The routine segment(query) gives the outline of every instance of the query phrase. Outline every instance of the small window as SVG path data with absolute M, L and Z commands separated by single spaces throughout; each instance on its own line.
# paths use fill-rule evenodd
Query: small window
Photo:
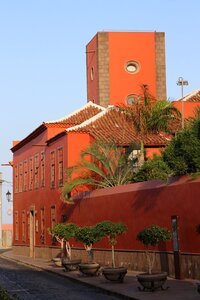
M 55 151 L 52 151 L 50 154 L 50 184 L 51 188 L 55 188 Z
M 19 224 L 18 211 L 15 211 L 14 217 L 14 221 L 15 227 L 14 225 L 15 233 L 15 240 L 19 240 Z
M 14 190 L 16 194 L 18 191 L 18 165 L 15 165 L 14 168 Z
M 129 61 L 125 63 L 125 69 L 128 73 L 132 74 L 136 74 L 135 73 L 139 72 L 140 68 L 140 66 L 138 62 L 134 61 Z
M 131 105 L 137 102 L 138 102 L 139 98 L 138 95 L 134 94 L 131 94 L 127 96 L 126 100 L 126 104 Z
M 44 187 L 45 185 L 45 154 L 43 150 L 41 153 L 41 165 L 40 163 L 41 167 L 41 187 Z
M 63 180 L 64 182 L 63 174 L 64 176 L 63 171 L 63 150 L 64 149 L 60 148 L 58 150 L 58 185 L 59 187 L 63 186 Z
M 94 80 L 94 68 L 92 66 L 90 74 L 91 80 Z

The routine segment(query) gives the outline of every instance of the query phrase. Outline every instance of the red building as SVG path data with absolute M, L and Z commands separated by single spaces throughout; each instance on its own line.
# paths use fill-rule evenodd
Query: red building
M 138 143 L 143 139 L 147 156 L 151 157 L 153 152 L 157 152 L 166 145 L 168 141 L 164 136 L 155 134 L 144 136 L 139 135 L 133 125 L 116 107 L 112 106 L 105 108 L 88 101 L 84 107 L 70 115 L 58 120 L 44 123 L 24 139 L 14 145 L 12 149 L 13 155 L 13 179 L 14 191 L 13 189 L 14 231 L 13 244 L 18 252 L 23 253 L 28 251 L 31 256 L 40 255 L 41 247 L 45 246 L 46 252 L 49 251 L 46 246 L 52 246 L 52 239 L 46 230 L 56 223 L 65 221 L 67 217 L 66 212 L 67 205 L 61 200 L 61 189 L 65 180 L 65 169 L 76 164 L 80 156 L 80 151 L 95 140 L 100 140 L 104 142 L 114 141 L 125 148 L 133 142 Z
M 72 217 L 78 213 L 77 207 L 70 207 L 61 200 L 61 191 L 65 178 L 65 169 L 76 164 L 82 149 L 91 144 L 94 140 L 99 139 L 106 142 L 111 140 L 124 147 L 134 142 L 139 143 L 143 139 L 147 157 L 151 157 L 153 153 L 158 152 L 169 142 L 162 134 L 143 136 L 138 133 L 133 126 L 114 105 L 119 103 L 126 104 L 134 103 L 134 99 L 140 95 L 140 85 L 147 84 L 151 89 L 151 94 L 159 99 L 166 97 L 165 53 L 164 40 L 164 33 L 150 32 L 101 32 L 96 35 L 86 47 L 87 57 L 87 81 L 88 103 L 77 111 L 60 119 L 43 123 L 20 142 L 14 142 L 12 149 L 13 155 L 13 217 L 14 223 L 13 246 L 16 253 L 38 257 L 53 257 L 59 250 L 58 246 L 48 233 L 48 229 L 60 222 L 69 220 L 84 223 L 88 223 L 90 219 L 85 211 L 77 218 Z M 92 213 L 95 208 L 93 201 L 87 214 Z M 132 242 L 129 247 L 126 242 L 126 249 L 132 250 Z M 179 102 L 174 104 L 179 108 Z M 142 212 L 142 219 L 146 215 Z M 145 192 L 142 188 L 143 196 Z

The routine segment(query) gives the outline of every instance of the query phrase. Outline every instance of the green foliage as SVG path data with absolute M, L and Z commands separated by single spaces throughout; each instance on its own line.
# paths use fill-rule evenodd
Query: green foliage
M 75 234 L 75 239 L 78 241 L 82 242 L 85 246 L 89 246 L 90 247 L 95 243 L 101 240 L 102 238 L 102 233 L 95 227 L 97 226 L 84 226 L 82 227 L 78 227 Z
M 172 174 L 172 172 L 166 162 L 164 161 L 163 160 L 161 156 L 154 155 L 152 159 L 150 160 L 145 161 L 144 163 L 136 174 L 134 175 L 133 180 L 133 181 L 137 182 L 141 182 L 149 180 L 158 179 L 165 181 L 167 181 L 168 177 Z
M 161 227 L 157 225 L 151 225 L 151 226 L 144 229 L 137 234 L 137 240 L 144 244 L 146 247 L 151 246 L 155 247 L 157 245 L 161 242 L 163 242 L 167 241 L 171 239 L 171 232 L 166 228 Z
M 81 159 L 75 167 L 68 169 L 67 173 L 68 177 L 63 189 L 63 197 L 65 201 L 69 201 L 71 198 L 71 192 L 79 192 L 87 189 L 88 185 L 92 189 L 109 187 L 126 184 L 130 182 L 132 177 L 134 167 L 136 160 L 129 160 L 128 158 L 130 151 L 124 151 L 124 149 L 114 144 L 107 144 L 97 141 L 81 152 Z
M 9 300 L 14 299 L 10 297 L 8 292 L 4 289 L 0 288 L 0 299 L 3 300 Z
M 103 221 L 96 225 L 97 230 L 99 231 L 102 236 L 107 236 L 111 245 L 115 245 L 116 243 L 116 237 L 122 234 L 127 231 L 127 225 L 121 222 Z
M 120 106 L 120 109 L 126 114 L 128 118 L 132 120 L 135 128 L 140 132 L 144 134 L 161 132 L 166 132 L 170 133 L 172 130 L 173 126 L 172 126 L 174 122 L 180 122 L 181 115 L 178 109 L 175 108 L 170 101 L 166 100 L 159 100 L 157 101 L 150 95 L 148 85 L 141 85 L 142 93 L 140 97 L 137 102 L 130 106 Z
M 77 225 L 76 225 L 72 223 L 58 223 L 60 224 L 56 224 L 53 228 L 49 229 L 50 234 L 54 236 L 59 238 L 60 239 L 65 239 L 63 240 L 67 241 L 71 238 L 75 236 L 75 233 L 77 229 Z
M 114 246 L 116 245 L 117 241 L 117 236 L 118 236 L 126 232 L 127 231 L 127 227 L 125 223 L 121 222 L 103 221 L 97 224 L 96 225 L 97 230 L 99 231 L 102 236 L 102 237 L 107 236 L 112 249 L 112 267 L 115 267 L 115 257 Z
M 193 122 L 194 126 L 185 128 L 185 129 L 177 134 L 166 148 L 163 153 L 163 160 L 168 164 L 169 168 L 173 170 L 174 175 L 181 175 L 193 173 L 200 171 L 200 140 L 197 134 L 195 126 L 197 125 Z

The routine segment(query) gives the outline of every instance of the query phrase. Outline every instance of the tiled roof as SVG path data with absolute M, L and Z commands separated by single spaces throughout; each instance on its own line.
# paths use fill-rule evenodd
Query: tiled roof
M 19 149 L 31 140 L 40 134 L 48 128 L 50 127 L 63 128 L 63 132 L 66 128 L 68 128 L 75 125 L 80 124 L 86 120 L 89 119 L 94 116 L 100 112 L 105 110 L 105 108 L 101 106 L 97 105 L 90 101 L 85 105 L 78 110 L 68 115 L 63 118 L 51 121 L 44 122 L 37 128 L 17 144 L 10 149 L 14 152 Z
M 200 102 L 200 89 L 198 89 L 190 93 L 183 97 L 183 100 L 183 101 L 192 102 Z M 180 98 L 175 101 L 181 101 L 182 99 L 182 98 Z
M 145 145 L 166 145 L 169 139 L 163 134 L 153 134 L 143 135 L 137 132 L 133 125 L 133 123 L 129 120 L 126 117 L 118 108 L 110 106 L 102 112 L 79 125 L 66 129 L 67 132 L 86 132 L 92 135 L 96 139 L 100 140 L 104 142 L 114 142 L 120 145 L 128 145 L 135 142 L 136 143 L 143 141 Z
M 97 105 L 90 101 L 85 105 L 76 111 L 62 118 L 56 120 L 50 121 L 45 122 L 45 124 L 67 124 L 76 125 L 80 124 L 86 120 L 89 119 L 94 116 L 100 112 L 105 110 L 105 108 L 101 106 Z

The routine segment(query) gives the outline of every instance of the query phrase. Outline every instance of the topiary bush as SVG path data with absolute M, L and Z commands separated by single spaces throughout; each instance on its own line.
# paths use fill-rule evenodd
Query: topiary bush
M 157 225 L 152 225 L 149 227 L 145 228 L 137 234 L 137 235 L 136 239 L 142 243 L 145 247 L 146 248 L 145 252 L 147 260 L 148 266 L 148 273 L 151 274 L 152 274 L 152 270 L 154 265 L 155 259 L 155 247 L 161 243 L 167 241 L 171 239 L 171 233 L 167 228 L 161 227 Z M 153 248 L 152 255 L 151 255 L 149 247 L 151 246 Z

